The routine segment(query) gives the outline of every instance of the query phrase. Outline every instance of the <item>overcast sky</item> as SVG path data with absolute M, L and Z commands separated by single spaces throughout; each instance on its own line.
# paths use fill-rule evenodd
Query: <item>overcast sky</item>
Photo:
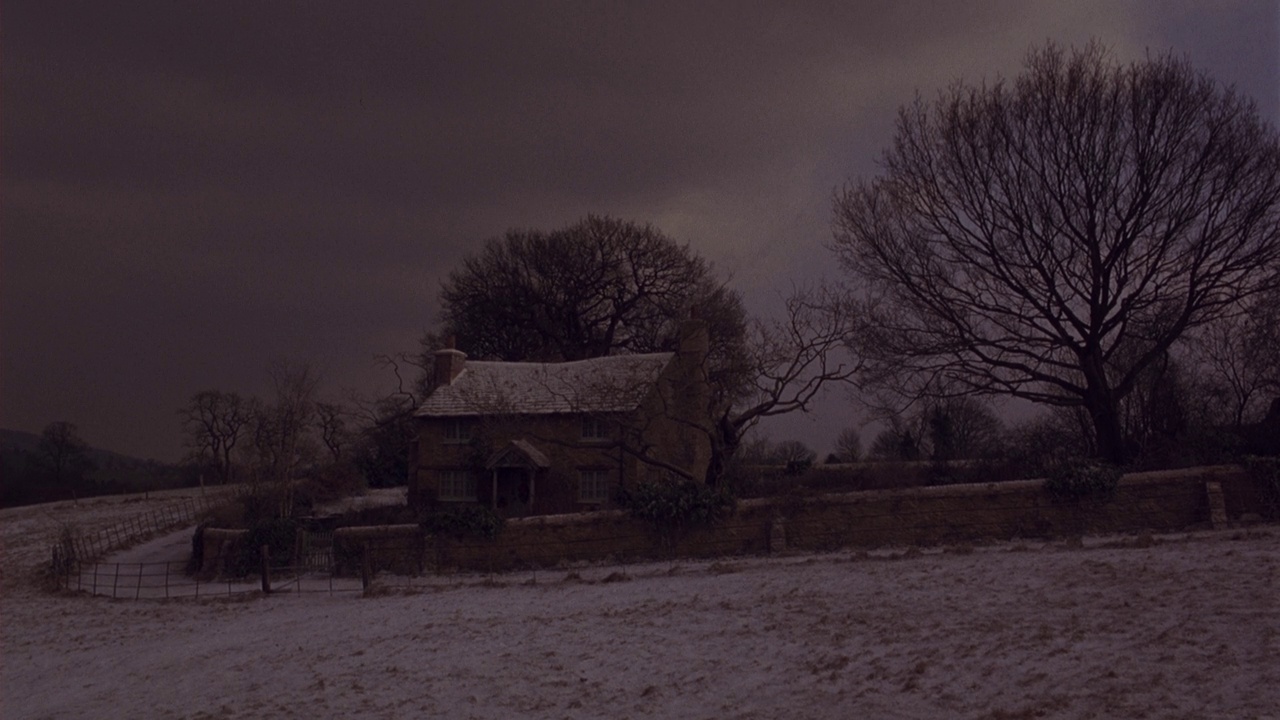
M 1123 61 L 1170 50 L 1254 97 L 1270 122 L 1280 122 L 1280 2 L 1242 2 L 692 2 L 657 3 L 297 2 L 63 2 L 10 0 L 0 13 L 3 190 L 0 223 L 0 427 L 38 432 L 50 420 L 70 420 L 93 446 L 170 461 L 182 455 L 177 409 L 194 392 L 209 388 L 264 394 L 267 364 L 275 358 L 311 362 L 323 372 L 327 396 L 374 392 L 391 382 L 372 356 L 410 349 L 436 318 L 439 281 L 463 256 L 510 227 L 554 228 L 593 212 L 653 223 L 713 262 L 756 312 L 769 313 L 790 285 L 829 271 L 830 196 L 846 179 L 873 174 L 899 106 L 953 82 L 1016 74 L 1030 45 L 1101 40 Z M 838 393 L 815 419 L 792 419 L 770 431 L 826 450 L 841 425 L 855 421 Z

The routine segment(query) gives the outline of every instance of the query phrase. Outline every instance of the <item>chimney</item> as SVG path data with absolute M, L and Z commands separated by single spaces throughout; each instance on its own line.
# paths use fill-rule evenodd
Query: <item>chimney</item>
M 449 385 L 462 371 L 465 367 L 466 359 L 466 354 L 454 348 L 455 340 L 451 336 L 448 341 L 448 347 L 439 350 L 434 353 L 435 362 L 434 367 L 434 380 L 437 387 Z
M 710 350 L 708 324 L 697 316 L 696 310 L 690 312 L 690 317 L 682 322 L 679 329 L 679 340 L 678 353 L 684 362 L 689 363 L 694 366 L 702 366 L 705 362 Z

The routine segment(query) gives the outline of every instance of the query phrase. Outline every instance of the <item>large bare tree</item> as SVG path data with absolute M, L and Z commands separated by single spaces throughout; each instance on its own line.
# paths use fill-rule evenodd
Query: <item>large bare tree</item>
M 1031 52 L 1018 79 L 973 85 L 956 84 L 931 103 L 920 99 L 900 112 L 895 140 L 884 156 L 881 176 L 849 185 L 836 195 L 834 250 L 856 289 L 865 321 L 855 340 L 867 361 L 866 384 L 904 398 L 955 393 L 1006 394 L 1053 406 L 1082 407 L 1090 418 L 1100 456 L 1119 463 L 1128 456 L 1117 405 L 1133 390 L 1144 369 L 1162 357 L 1185 332 L 1227 318 L 1244 301 L 1280 283 L 1280 141 L 1249 100 L 1172 57 L 1154 57 L 1122 67 L 1097 43 L 1072 51 L 1051 45 Z
M 743 316 L 738 296 L 724 288 L 703 259 L 651 226 L 606 217 L 590 216 L 574 224 L 554 231 L 513 231 L 487 242 L 477 254 L 465 258 L 460 268 L 450 273 L 441 288 L 442 336 L 454 335 L 458 347 L 477 359 L 567 361 L 631 352 L 657 352 L 675 348 L 679 324 L 693 308 L 709 325 L 714 352 L 732 352 L 743 333 Z

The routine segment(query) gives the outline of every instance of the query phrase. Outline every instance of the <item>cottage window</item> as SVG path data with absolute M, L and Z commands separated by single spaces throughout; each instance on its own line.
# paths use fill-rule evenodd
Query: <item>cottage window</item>
M 457 418 L 446 420 L 444 436 L 444 442 L 447 444 L 460 444 L 469 442 L 472 434 L 472 425 L 468 420 Z
M 582 438 L 585 440 L 608 440 L 608 429 L 605 421 L 601 418 L 585 414 L 582 418 Z
M 589 469 L 580 471 L 579 496 L 579 502 L 586 503 L 602 503 L 608 501 L 611 489 L 610 474 L 609 470 Z
M 473 501 L 477 499 L 475 478 L 466 470 L 447 470 L 440 473 L 439 480 L 438 496 L 441 501 Z

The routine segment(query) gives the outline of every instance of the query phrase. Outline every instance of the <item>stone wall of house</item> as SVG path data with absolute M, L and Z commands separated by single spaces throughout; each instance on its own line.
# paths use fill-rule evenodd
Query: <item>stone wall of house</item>
M 611 501 L 600 505 L 579 503 L 579 470 L 590 469 L 608 470 L 615 483 L 625 483 L 637 477 L 637 461 L 625 455 L 606 441 L 598 443 L 582 439 L 582 416 L 565 414 L 518 417 L 509 419 L 479 419 L 475 420 L 473 441 L 464 443 L 446 441 L 447 419 L 420 418 L 416 466 L 409 490 L 409 503 L 416 507 L 448 506 L 438 499 L 438 473 L 443 470 L 470 470 L 477 478 L 477 504 L 491 506 L 493 502 L 492 478 L 484 466 L 489 458 L 513 440 L 527 440 L 546 456 L 551 467 L 536 472 L 532 513 L 537 514 L 569 513 L 609 506 Z M 622 433 L 624 425 L 630 421 L 627 416 L 605 418 L 612 433 Z

